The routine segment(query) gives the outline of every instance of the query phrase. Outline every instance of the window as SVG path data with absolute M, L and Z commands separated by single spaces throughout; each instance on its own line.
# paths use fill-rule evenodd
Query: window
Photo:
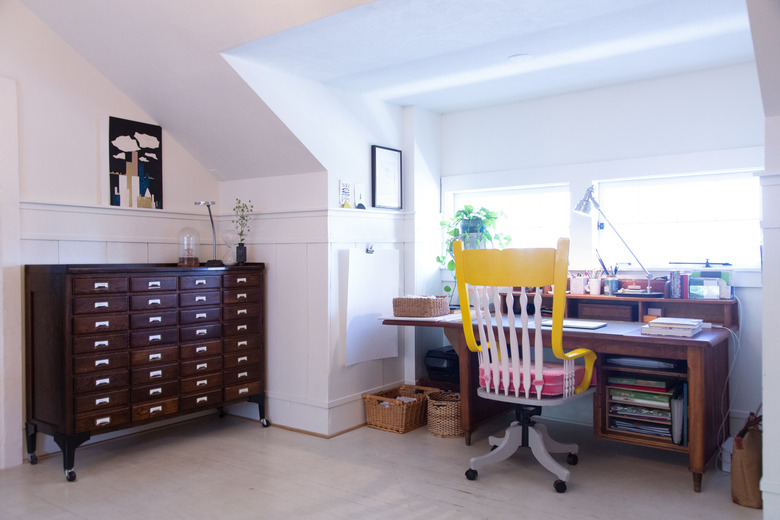
M 568 185 L 518 187 L 484 190 L 476 190 L 456 192 L 453 197 L 453 207 L 449 214 L 469 204 L 476 208 L 485 207 L 491 211 L 504 212 L 497 222 L 497 231 L 512 236 L 510 247 L 555 247 L 558 237 L 568 237 L 571 209 L 569 189 Z
M 759 179 L 751 173 L 728 173 L 607 181 L 598 182 L 596 197 L 608 220 L 612 223 L 646 268 L 667 267 L 669 262 L 703 263 L 708 260 L 714 263 L 730 262 L 734 267 L 760 268 L 761 232 L 760 228 L 761 204 Z M 636 263 L 607 223 L 597 233 L 597 247 L 606 264 L 630 261 L 637 269 Z M 604 219 L 599 215 L 599 223 Z

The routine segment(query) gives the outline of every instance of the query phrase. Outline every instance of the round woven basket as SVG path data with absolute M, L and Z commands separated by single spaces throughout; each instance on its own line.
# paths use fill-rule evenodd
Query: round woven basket
M 462 437 L 464 434 L 461 423 L 460 393 L 455 393 L 435 392 L 428 395 L 428 432 L 436 437 L 445 438 L 451 438 Z

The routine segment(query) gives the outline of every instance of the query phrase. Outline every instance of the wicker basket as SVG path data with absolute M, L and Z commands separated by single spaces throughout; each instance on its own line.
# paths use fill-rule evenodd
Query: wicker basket
M 434 297 L 402 297 L 393 299 L 393 313 L 395 317 L 430 317 L 446 315 L 450 313 L 449 305 L 447 296 L 438 296 Z
M 462 437 L 464 433 L 461 422 L 461 406 L 459 393 L 454 393 L 436 392 L 428 395 L 428 432 L 436 437 L 445 438 L 451 438 Z
M 427 417 L 427 395 L 441 391 L 437 388 L 409 385 L 401 385 L 400 387 L 372 394 L 362 394 L 366 409 L 367 425 L 372 428 L 397 433 L 405 433 L 415 429 L 425 424 Z M 395 399 L 398 397 L 414 397 L 418 399 L 413 402 L 406 402 Z

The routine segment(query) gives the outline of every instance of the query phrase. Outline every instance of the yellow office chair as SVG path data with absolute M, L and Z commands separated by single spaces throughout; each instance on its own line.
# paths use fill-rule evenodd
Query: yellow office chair
M 515 404 L 517 421 L 511 424 L 503 438 L 489 437 L 489 443 L 495 448 L 491 452 L 471 459 L 466 475 L 469 480 L 475 480 L 481 467 L 507 459 L 520 447 L 530 447 L 535 458 L 559 478 L 553 484 L 557 492 L 564 492 L 571 472 L 553 459 L 550 453 L 568 453 L 567 462 L 572 465 L 577 463 L 578 446 L 574 444 L 560 444 L 550 438 L 544 425 L 534 422 L 532 417 L 541 414 L 541 406 L 557 406 L 593 393 L 591 382 L 596 354 L 590 350 L 582 348 L 564 352 L 562 344 L 562 328 L 566 296 L 569 239 L 560 238 L 556 248 L 518 249 L 464 249 L 461 241 L 454 242 L 454 256 L 457 282 L 466 341 L 469 349 L 478 353 L 480 384 L 477 392 L 480 397 Z M 553 287 L 552 324 L 550 330 L 550 343 L 553 355 L 563 363 L 543 361 L 542 331 L 548 328 L 542 324 L 542 289 L 548 285 Z M 529 317 L 529 291 L 534 296 Z M 583 358 L 584 364 L 574 364 L 577 358 Z

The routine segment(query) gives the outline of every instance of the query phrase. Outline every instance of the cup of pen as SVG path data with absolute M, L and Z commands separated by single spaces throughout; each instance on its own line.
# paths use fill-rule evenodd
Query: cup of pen
M 620 288 L 620 282 L 615 275 L 610 275 L 605 278 L 604 283 L 604 295 L 616 295 Z

